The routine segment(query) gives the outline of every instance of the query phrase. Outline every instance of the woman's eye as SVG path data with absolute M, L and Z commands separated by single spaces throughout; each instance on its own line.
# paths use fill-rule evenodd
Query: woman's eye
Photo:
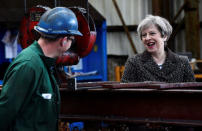
M 149 34 L 151 35 L 155 35 L 157 33 L 153 32 L 151 33 Z
M 146 37 L 146 34 L 142 34 L 142 37 Z

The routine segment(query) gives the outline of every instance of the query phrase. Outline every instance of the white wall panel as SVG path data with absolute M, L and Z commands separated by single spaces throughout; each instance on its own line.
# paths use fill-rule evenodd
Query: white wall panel
M 119 7 L 126 25 L 138 25 L 141 20 L 148 14 L 148 0 L 116 0 L 117 3 Z M 107 35 L 107 54 L 114 55 L 133 55 L 132 47 L 131 46 L 125 32 L 108 32 Z M 107 26 L 118 25 L 122 25 L 122 24 L 115 8 L 113 4 L 112 0 L 89 0 L 90 3 L 105 17 L 107 22 Z M 134 32 L 130 32 L 137 51 L 137 52 L 141 52 L 145 49 L 144 48 L 141 42 Z
M 107 50 L 108 54 L 117 55 L 128 55 L 130 56 L 134 54 L 130 43 L 129 42 L 128 38 L 127 40 L 127 35 L 123 32 L 111 32 L 107 33 L 107 43 L 111 43 L 109 44 L 107 44 Z M 140 53 L 144 51 L 144 47 L 142 43 L 135 32 L 131 32 L 132 39 L 134 43 L 138 53 Z
M 146 15 L 151 13 L 151 1 L 153 0 L 116 0 L 126 24 L 127 25 L 138 25 L 139 23 Z M 132 53 L 130 44 L 128 39 L 125 33 L 123 32 L 108 32 L 107 35 L 107 52 L 108 54 L 121 55 L 127 55 L 127 54 L 131 55 Z M 114 25 L 122 25 L 114 6 L 112 2 L 112 0 L 89 0 L 90 3 L 106 18 L 108 27 L 109 26 Z M 181 30 L 177 36 L 176 35 L 175 42 L 175 46 L 178 52 L 179 51 L 185 51 L 186 49 L 185 42 L 185 33 Z M 175 16 L 178 11 L 183 4 L 185 0 L 173 0 L 173 16 Z M 131 35 L 136 47 L 138 52 L 140 52 L 144 49 L 140 43 L 140 40 L 135 36 L 134 31 Z M 199 0 L 199 9 L 200 21 L 202 21 L 202 0 Z M 176 22 L 179 22 L 184 16 L 184 12 L 182 12 L 180 16 L 177 20 Z M 202 39 L 200 41 L 201 49 L 201 53 L 202 51 Z M 200 38 L 202 38 L 202 35 L 200 32 Z M 128 46 L 122 46 L 124 45 L 123 44 Z M 202 57 L 202 52 L 201 55 Z
M 148 15 L 148 0 L 116 0 L 116 1 L 118 5 L 124 20 L 127 25 L 136 25 L 140 22 L 142 18 L 144 18 L 147 13 Z M 114 6 L 112 0 L 89 0 L 90 3 L 105 17 L 107 21 L 107 25 L 122 25 L 122 24 Z

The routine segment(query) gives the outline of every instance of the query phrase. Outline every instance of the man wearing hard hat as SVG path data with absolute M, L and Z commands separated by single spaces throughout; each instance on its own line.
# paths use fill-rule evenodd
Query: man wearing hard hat
M 38 41 L 36 41 L 28 47 L 21 52 L 11 64 L 8 69 L 3 80 L 3 87 L 0 96 L 0 131 L 58 131 L 58 119 L 60 107 L 60 97 L 58 84 L 57 80 L 54 75 L 55 71 L 55 67 L 56 59 L 69 49 L 73 40 L 75 35 L 83 36 L 78 30 L 78 24 L 77 19 L 75 15 L 70 9 L 63 7 L 57 7 L 47 11 L 42 15 L 38 24 L 35 29 L 41 36 Z

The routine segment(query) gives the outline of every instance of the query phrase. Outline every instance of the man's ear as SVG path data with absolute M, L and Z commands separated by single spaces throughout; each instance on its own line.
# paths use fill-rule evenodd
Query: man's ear
M 61 46 L 65 45 L 66 43 L 67 45 L 67 37 L 63 37 L 65 38 L 62 38 L 60 44 L 61 42 Z
M 68 43 L 67 42 L 67 41 L 63 41 L 63 45 Z

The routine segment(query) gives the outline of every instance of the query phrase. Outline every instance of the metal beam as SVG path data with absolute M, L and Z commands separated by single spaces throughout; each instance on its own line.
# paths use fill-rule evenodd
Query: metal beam
M 162 7 L 162 0 L 152 0 L 152 13 L 153 15 L 157 15 L 162 16 L 163 12 Z
M 186 50 L 192 52 L 192 56 L 195 58 L 199 59 L 200 57 L 200 30 L 199 13 L 199 1 L 197 0 L 185 0 L 186 4 L 185 9 L 185 28 L 186 38 L 185 36 L 186 42 Z
M 198 126 L 202 126 L 202 103 L 201 105 L 202 97 L 202 90 L 191 90 L 187 89 L 181 90 L 169 90 L 141 89 L 134 89 L 124 88 L 120 89 L 101 88 L 93 89 L 82 90 L 74 92 L 69 92 L 61 89 L 61 117 L 71 120 L 79 120 L 86 121 L 84 120 L 99 121 L 105 121 L 141 123 L 149 123 L 164 124 L 177 125 Z M 198 87 L 194 87 L 195 89 Z

